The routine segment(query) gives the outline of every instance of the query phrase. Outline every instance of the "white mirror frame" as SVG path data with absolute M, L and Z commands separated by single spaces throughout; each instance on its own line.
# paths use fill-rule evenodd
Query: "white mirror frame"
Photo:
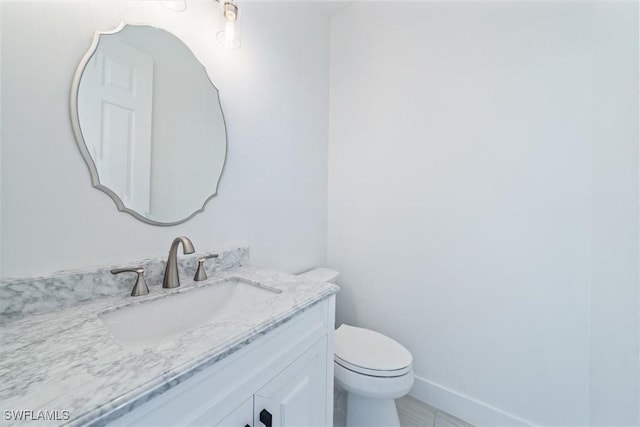
M 74 74 L 70 96 L 70 114 L 72 127 L 76 142 L 82 156 L 89 170 L 92 186 L 108 195 L 116 204 L 118 211 L 127 213 L 139 220 L 150 225 L 163 226 L 172 226 L 184 223 L 199 213 L 203 212 L 208 202 L 217 195 L 219 186 L 224 170 L 228 149 L 228 137 L 226 129 L 226 123 L 219 96 L 218 101 L 225 130 L 225 157 L 221 171 L 217 181 L 214 193 L 205 199 L 202 206 L 184 219 L 171 222 L 165 222 L 155 221 L 145 217 L 139 213 L 126 207 L 120 197 L 113 191 L 109 188 L 101 184 L 96 166 L 94 161 L 88 150 L 80 125 L 78 106 L 78 95 L 81 79 L 84 71 L 88 63 L 97 50 L 99 41 L 102 35 L 112 35 L 121 31 L 127 26 L 149 26 L 164 31 L 162 28 L 146 24 L 128 24 L 122 21 L 115 29 L 108 31 L 95 31 L 93 39 L 90 47 L 81 60 Z M 217 88 L 210 79 L 206 71 L 206 67 L 200 63 L 205 69 L 205 73 L 214 89 L 218 92 Z M 196 60 L 197 58 L 185 43 L 185 47 L 190 50 Z

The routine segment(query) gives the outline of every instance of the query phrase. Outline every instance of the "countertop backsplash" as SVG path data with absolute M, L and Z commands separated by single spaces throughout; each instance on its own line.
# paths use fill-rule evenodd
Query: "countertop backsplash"
M 162 285 L 167 256 L 158 258 L 152 258 L 115 265 L 79 270 L 61 271 L 46 276 L 0 280 L 0 324 L 20 316 L 41 313 L 72 306 L 82 302 L 101 297 L 130 293 L 135 281 L 135 273 L 114 275 L 109 271 L 114 268 L 133 267 L 143 266 L 146 281 L 150 288 Z M 218 271 L 249 265 L 249 247 L 238 247 L 209 252 L 178 256 L 178 266 L 181 279 L 193 279 L 197 266 L 197 258 L 213 253 L 219 253 L 219 258 L 205 262 L 206 274 L 211 275 Z

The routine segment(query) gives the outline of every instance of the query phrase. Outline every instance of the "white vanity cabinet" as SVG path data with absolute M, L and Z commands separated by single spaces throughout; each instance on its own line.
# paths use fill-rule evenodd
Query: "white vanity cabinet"
M 111 426 L 209 426 L 232 427 L 294 427 L 328 426 L 333 424 L 333 339 L 335 304 L 335 296 L 330 296 L 228 356 L 195 374 L 181 383 L 135 408 L 130 412 L 110 422 Z
M 327 360 L 325 340 L 321 340 L 308 350 L 291 365 L 267 384 L 254 395 L 254 426 L 270 425 L 274 427 L 294 427 L 311 426 L 326 427 L 326 409 L 324 405 L 326 392 L 326 380 Z
M 215 427 L 238 426 L 251 426 L 253 422 L 254 406 L 254 401 L 253 396 L 244 401 L 243 403 L 230 414 L 229 414 L 221 421 L 215 425 Z M 201 423 L 206 426 L 205 420 Z

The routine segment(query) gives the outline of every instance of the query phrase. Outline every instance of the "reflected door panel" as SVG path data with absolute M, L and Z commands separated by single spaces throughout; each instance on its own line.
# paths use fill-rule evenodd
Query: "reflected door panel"
M 99 50 L 89 63 L 81 83 L 80 98 L 82 107 L 81 117 L 99 117 L 101 120 L 90 120 L 82 121 L 82 131 L 94 136 L 87 144 L 95 163 L 101 183 L 119 195 L 125 205 L 144 215 L 148 215 L 150 204 L 153 70 L 153 57 L 134 48 L 119 39 L 105 38 L 100 41 Z

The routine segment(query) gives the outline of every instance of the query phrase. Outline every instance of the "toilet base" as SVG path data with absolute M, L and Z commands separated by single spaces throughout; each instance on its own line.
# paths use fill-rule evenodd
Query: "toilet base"
M 358 395 L 352 393 L 348 393 L 347 400 L 347 406 L 346 427 L 400 427 L 396 405 L 394 399 L 387 399 L 371 398 Z
M 345 368 L 338 363 L 334 363 L 334 376 L 336 385 L 347 392 L 346 427 L 400 427 L 395 400 L 407 394 L 410 390 L 414 382 L 413 368 L 404 375 L 397 377 L 376 377 L 360 374 Z

